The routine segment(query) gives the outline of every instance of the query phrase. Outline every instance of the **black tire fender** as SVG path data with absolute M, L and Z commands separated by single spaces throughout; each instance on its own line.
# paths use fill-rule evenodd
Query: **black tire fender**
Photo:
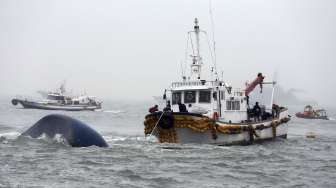
M 171 113 L 165 112 L 162 116 L 158 124 L 159 127 L 163 129 L 170 129 L 174 127 L 174 117 Z
M 12 99 L 12 101 L 11 101 L 13 105 L 17 105 L 18 104 L 18 100 L 16 99 Z

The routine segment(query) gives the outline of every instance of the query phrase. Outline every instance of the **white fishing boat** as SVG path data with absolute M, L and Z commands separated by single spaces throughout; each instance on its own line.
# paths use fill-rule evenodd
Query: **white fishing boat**
M 66 95 L 64 83 L 63 83 L 59 89 L 57 91 L 53 92 L 44 92 L 38 91 L 42 95 L 43 99 L 42 101 L 36 101 L 28 99 L 24 97 L 17 97 L 13 99 L 12 100 L 12 104 L 15 105 L 20 104 L 25 108 L 37 109 L 50 110 L 54 110 L 77 111 L 81 111 L 101 109 L 101 106 L 102 102 L 98 101 L 95 96 L 82 95 L 78 96 L 74 96 Z
M 193 31 L 188 32 L 188 39 L 195 39 L 190 41 L 192 49 L 190 71 L 190 75 L 182 75 L 182 81 L 172 83 L 170 87 L 166 89 L 163 98 L 166 102 L 166 106 L 162 106 L 163 110 L 159 112 L 157 106 L 150 109 L 150 113 L 145 117 L 144 126 L 144 131 L 145 135 L 153 135 L 162 143 L 188 143 L 211 144 L 221 145 L 250 144 L 266 140 L 273 140 L 279 137 L 286 138 L 287 136 L 288 124 L 286 124 L 290 119 L 287 108 L 273 104 L 275 81 L 265 82 L 264 77 L 260 72 L 257 78 L 243 89 L 235 89 L 224 81 L 219 79 L 216 68 L 215 61 L 213 67 L 210 68 L 211 74 L 210 78 L 204 78 L 202 72 L 203 60 L 200 51 L 200 33 L 207 34 L 200 29 L 196 18 Z M 248 104 L 251 100 L 249 96 L 258 84 L 261 87 L 267 85 L 273 88 L 270 104 Z

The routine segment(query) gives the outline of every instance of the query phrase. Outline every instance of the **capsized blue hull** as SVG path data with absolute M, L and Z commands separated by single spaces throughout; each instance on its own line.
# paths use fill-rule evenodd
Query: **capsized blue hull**
M 55 137 L 56 134 L 59 134 L 63 136 L 71 146 L 76 147 L 84 147 L 93 146 L 104 147 L 108 147 L 108 145 L 101 135 L 93 129 L 84 123 L 68 116 L 57 114 L 52 114 L 44 117 L 37 122 L 21 135 L 25 136 L 29 136 L 33 138 L 37 138 L 44 134 L 51 138 Z

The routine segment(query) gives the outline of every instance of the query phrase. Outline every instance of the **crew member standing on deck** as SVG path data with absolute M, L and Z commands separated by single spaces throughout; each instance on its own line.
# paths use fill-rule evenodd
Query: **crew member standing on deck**
M 255 122 L 260 121 L 261 109 L 258 103 L 259 102 L 256 102 L 254 108 L 253 106 L 253 111 L 252 109 L 254 116 L 254 120 L 257 121 Z
M 162 110 L 165 112 L 172 112 L 171 107 L 170 100 L 168 100 L 166 104 L 166 107 Z

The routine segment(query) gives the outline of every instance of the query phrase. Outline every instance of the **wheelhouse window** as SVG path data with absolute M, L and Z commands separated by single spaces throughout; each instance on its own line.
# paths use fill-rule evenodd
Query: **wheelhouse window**
M 224 91 L 220 90 L 218 92 L 214 91 L 213 94 L 213 98 L 216 102 L 218 94 L 219 92 L 220 100 L 224 100 Z
M 211 91 L 202 91 L 202 89 L 199 93 L 199 102 L 202 103 L 210 103 L 211 99 Z
M 173 105 L 179 103 L 177 102 L 181 102 L 181 92 L 173 92 L 172 97 L 172 103 Z
M 240 101 L 227 101 L 226 104 L 226 109 L 229 110 L 240 110 Z
M 234 101 L 235 106 L 234 104 L 235 107 L 235 110 L 240 110 L 240 101 Z
M 196 91 L 185 91 L 184 96 L 184 103 L 195 103 L 196 101 Z
M 217 92 L 213 92 L 213 95 L 212 96 L 214 100 L 217 100 Z

